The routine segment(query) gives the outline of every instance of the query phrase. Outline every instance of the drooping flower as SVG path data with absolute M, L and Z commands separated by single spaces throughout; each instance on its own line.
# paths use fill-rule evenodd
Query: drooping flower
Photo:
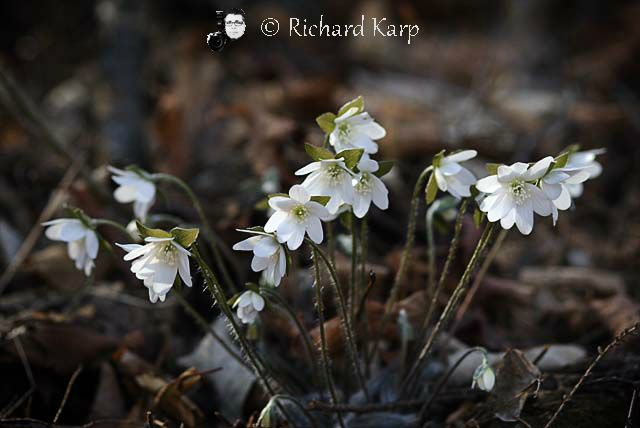
M 326 207 L 330 214 L 335 214 L 343 203 L 351 204 L 354 196 L 354 192 L 351 184 L 352 176 L 344 163 L 344 159 L 325 159 L 315 162 L 309 164 L 295 172 L 296 175 L 308 175 L 301 184 L 311 196 L 325 196 L 330 198 L 326 205 Z
M 570 154 L 565 168 L 572 169 L 582 169 L 587 172 L 589 176 L 588 179 L 592 179 L 598 177 L 602 171 L 602 166 L 596 159 L 597 156 L 605 153 L 606 149 L 600 148 L 602 149 L 596 149 L 584 151 L 581 151 Z M 567 183 L 567 188 L 570 193 L 571 197 L 575 198 L 581 196 L 583 191 L 583 186 L 582 181 L 578 183 Z
M 481 364 L 475 369 L 473 376 L 472 384 L 472 388 L 478 387 L 480 389 L 488 392 L 492 390 L 495 384 L 495 374 L 493 370 L 488 363 L 486 357 L 483 357 Z
M 124 261 L 132 261 L 131 271 L 141 280 L 148 289 L 150 302 L 156 303 L 158 299 L 164 303 L 167 294 L 172 287 L 178 274 L 186 286 L 192 287 L 189 262 L 190 252 L 176 242 L 174 237 L 161 238 L 148 236 L 145 239 L 146 245 L 132 244 L 115 244 L 128 252 L 124 257 Z
M 378 168 L 378 164 L 373 161 L 376 165 L 370 164 L 363 164 L 359 166 L 360 172 L 352 181 L 354 192 L 354 196 L 352 205 L 355 216 L 362 219 L 368 212 L 372 202 L 379 208 L 383 210 L 388 209 L 388 190 L 380 178 L 373 174 Z M 368 168 L 376 167 L 374 170 L 368 170 Z
M 239 296 L 233 306 L 234 308 L 237 307 L 237 317 L 245 324 L 250 324 L 254 322 L 258 315 L 258 313 L 264 309 L 265 303 L 264 298 L 259 294 L 251 290 L 247 290 Z
M 99 248 L 99 241 L 96 232 L 79 220 L 74 218 L 62 218 L 43 223 L 42 225 L 47 227 L 44 234 L 50 239 L 56 241 L 66 242 L 69 256 L 75 263 L 76 268 L 83 271 L 86 276 L 90 275 L 94 266 L 94 261 L 97 256 Z
M 263 276 L 267 282 L 276 286 L 280 285 L 281 280 L 286 274 L 287 264 L 285 250 L 273 235 L 263 234 L 257 234 L 235 244 L 232 248 L 237 251 L 252 251 L 254 255 L 252 260 L 251 267 L 254 272 L 263 272 Z
M 281 243 L 286 242 L 289 249 L 292 250 L 299 248 L 303 241 L 306 233 L 312 241 L 319 244 L 323 239 L 323 231 L 321 221 L 329 217 L 329 211 L 321 204 L 311 200 L 308 192 L 300 185 L 293 185 L 289 192 L 289 197 L 280 196 L 276 196 L 269 199 L 269 206 L 275 210 L 267 222 L 264 228 L 265 232 L 270 233 L 276 232 L 277 241 Z
M 439 189 L 444 192 L 448 191 L 452 195 L 457 198 L 467 197 L 471 196 L 470 187 L 476 183 L 476 178 L 470 171 L 460 165 L 460 162 L 466 161 L 474 158 L 478 153 L 474 150 L 466 150 L 443 157 L 439 162 L 438 165 L 434 165 L 434 175 Z
M 117 201 L 121 203 L 134 203 L 134 214 L 136 218 L 144 221 L 150 208 L 155 201 L 156 187 L 154 183 L 144 171 L 138 170 L 123 170 L 109 166 L 109 171 L 113 173 L 112 179 L 120 186 L 114 192 L 114 196 Z
M 335 127 L 329 135 L 329 142 L 335 149 L 338 152 L 349 149 L 363 149 L 366 153 L 373 154 L 378 151 L 378 146 L 375 140 L 385 137 L 386 133 L 385 129 L 380 125 L 366 112 L 357 107 L 352 107 L 347 109 L 344 113 L 335 118 L 334 122 Z
M 540 178 L 544 175 L 554 159 L 549 156 L 539 161 L 530 167 L 525 163 L 518 162 L 508 166 L 502 165 L 498 167 L 497 174 L 478 180 L 476 187 L 479 191 L 489 194 L 480 204 L 480 210 L 487 213 L 487 217 L 490 222 L 500 221 L 503 229 L 509 229 L 515 224 L 522 234 L 527 235 L 531 233 L 534 223 L 534 212 L 542 216 L 548 216 L 552 214 L 552 202 L 543 191 L 534 184 Z

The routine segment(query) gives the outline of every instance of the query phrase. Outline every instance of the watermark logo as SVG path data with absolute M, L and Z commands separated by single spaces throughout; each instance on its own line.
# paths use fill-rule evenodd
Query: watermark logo
M 216 31 L 208 34 L 207 37 L 207 45 L 214 51 L 220 51 L 231 41 L 237 40 L 244 35 L 246 28 L 246 15 L 242 9 L 235 8 L 228 11 L 216 11 Z

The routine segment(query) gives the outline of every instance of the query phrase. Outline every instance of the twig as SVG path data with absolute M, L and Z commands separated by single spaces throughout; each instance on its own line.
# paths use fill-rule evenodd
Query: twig
M 629 408 L 627 416 L 627 420 L 625 426 L 625 428 L 631 428 L 634 426 L 632 418 L 633 416 L 633 410 L 634 408 L 638 390 L 634 388 Z
M 43 117 L 37 109 L 35 104 L 9 74 L 7 70 L 0 66 L 0 86 L 4 91 L 8 98 L 6 107 L 11 110 L 10 102 L 14 103 L 18 111 L 13 112 L 18 119 L 24 122 L 27 127 L 32 129 L 37 134 L 43 138 L 42 141 L 46 143 L 52 150 L 72 165 L 77 157 L 71 150 L 69 145 L 61 141 L 50 128 Z M 106 199 L 108 195 L 105 189 L 97 184 L 84 163 L 80 170 L 80 174 L 87 182 L 92 191 L 102 199 Z
M 8 416 L 16 409 L 35 391 L 36 385 L 30 365 L 28 359 L 20 341 L 18 336 L 13 338 L 15 347 L 24 369 L 28 380 L 30 385 L 28 390 L 12 405 L 2 411 L 2 414 L 0 414 L 0 419 L 3 419 Z
M 53 420 L 53 424 L 56 424 L 64 408 L 70 394 L 72 388 L 77 378 L 83 369 L 83 365 L 81 363 L 73 373 L 68 383 L 62 400 L 59 406 L 55 416 Z
M 424 404 L 424 400 L 417 400 L 401 401 L 386 403 L 375 403 L 362 405 L 342 404 L 336 405 L 313 400 L 307 404 L 307 409 L 311 411 L 337 412 L 354 413 L 367 413 L 387 411 L 405 410 L 409 410 L 418 408 Z
M 84 162 L 84 156 L 79 156 L 74 160 L 72 165 L 66 172 L 53 193 L 27 236 L 7 268 L 0 278 L 0 295 L 1 295 L 37 242 L 43 227 L 40 224 L 50 219 L 57 210 L 64 200 L 66 192 L 73 182 L 77 175 L 81 166 Z
M 590 374 L 593 369 L 606 354 L 613 348 L 621 343 L 627 336 L 635 334 L 640 327 L 640 322 L 637 322 L 632 326 L 624 330 L 609 343 L 604 349 L 600 350 L 596 358 L 592 362 L 573 388 L 564 398 L 556 411 L 545 425 L 544 428 L 548 428 L 552 426 L 553 423 L 569 401 L 584 382 L 585 380 Z

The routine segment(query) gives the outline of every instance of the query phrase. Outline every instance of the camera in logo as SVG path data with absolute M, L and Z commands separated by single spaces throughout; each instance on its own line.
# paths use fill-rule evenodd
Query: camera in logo
M 230 40 L 236 41 L 243 36 L 246 29 L 245 14 L 242 9 L 234 8 L 227 12 L 223 11 L 216 11 L 216 31 L 207 35 L 207 45 L 214 51 L 219 51 L 223 49 Z

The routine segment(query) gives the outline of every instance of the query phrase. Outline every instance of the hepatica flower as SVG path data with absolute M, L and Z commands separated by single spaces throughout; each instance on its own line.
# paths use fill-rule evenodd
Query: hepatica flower
M 500 221 L 503 229 L 510 229 L 515 224 L 522 234 L 527 235 L 531 233 L 534 223 L 534 212 L 542 216 L 550 216 L 553 210 L 551 201 L 543 191 L 534 184 L 544 175 L 554 159 L 549 156 L 539 161 L 530 167 L 528 164 L 519 162 L 508 166 L 502 165 L 497 168 L 497 174 L 489 176 L 479 180 L 476 185 L 477 189 L 489 195 L 480 203 L 480 210 L 487 213 L 487 217 L 490 222 Z
M 480 389 L 488 392 L 492 390 L 495 384 L 495 374 L 493 370 L 488 363 L 484 356 L 482 362 L 475 370 L 473 375 L 472 388 L 478 387 Z
M 330 214 L 335 214 L 343 203 L 352 204 L 354 193 L 351 183 L 352 179 L 352 174 L 348 171 L 343 158 L 339 159 L 325 159 L 311 163 L 295 172 L 296 175 L 308 175 L 301 184 L 311 196 L 324 196 L 329 197 L 326 207 Z
M 267 222 L 264 228 L 265 232 L 270 233 L 276 232 L 277 240 L 281 243 L 286 242 L 289 250 L 296 250 L 302 243 L 306 233 L 312 241 L 319 244 L 323 239 L 323 231 L 321 221 L 329 217 L 329 212 L 324 206 L 317 202 L 311 200 L 309 194 L 303 186 L 299 185 L 294 185 L 289 192 L 289 197 L 281 196 L 275 196 L 269 199 L 269 206 L 275 210 Z
M 259 294 L 251 290 L 247 290 L 239 296 L 233 306 L 234 308 L 237 307 L 237 317 L 245 324 L 250 324 L 254 322 L 257 317 L 259 312 L 263 310 L 265 306 L 264 298 Z
M 598 177 L 602 171 L 602 165 L 595 160 L 597 156 L 605 153 L 606 149 L 597 149 L 575 152 L 569 155 L 567 163 L 565 167 L 569 169 L 582 169 L 588 173 L 588 179 L 592 179 Z M 580 183 L 567 183 L 567 188 L 570 193 L 571 197 L 575 198 L 581 196 L 583 189 L 583 185 L 581 181 Z
M 368 212 L 372 202 L 379 208 L 383 210 L 388 209 L 388 190 L 380 178 L 373 174 L 378 168 L 377 162 L 371 161 L 375 163 L 375 170 L 367 170 L 366 168 L 372 166 L 369 164 L 359 164 L 360 173 L 356 177 L 352 179 L 352 183 L 354 191 L 354 196 L 352 204 L 354 215 L 359 218 L 363 218 Z
M 133 203 L 134 213 L 136 218 L 144 221 L 150 208 L 153 204 L 155 200 L 156 186 L 147 173 L 141 170 L 123 170 L 112 167 L 108 167 L 109 171 L 113 173 L 112 179 L 120 186 L 114 192 L 114 196 L 117 201 L 121 203 Z
M 264 279 L 271 284 L 278 286 L 285 275 L 287 267 L 286 254 L 285 250 L 273 235 L 265 234 L 260 233 L 237 243 L 232 248 L 237 251 L 252 251 L 254 255 L 252 260 L 251 267 L 254 272 L 263 272 Z
M 464 150 L 438 159 L 434 164 L 434 175 L 438 188 L 444 192 L 448 192 L 452 195 L 457 198 L 467 197 L 471 196 L 470 187 L 476 183 L 476 178 L 470 171 L 460 165 L 460 163 L 474 158 L 478 153 L 474 150 Z
M 47 228 L 44 235 L 50 239 L 56 241 L 66 242 L 69 256 L 75 263 L 76 268 L 83 271 L 86 276 L 89 276 L 94 266 L 94 261 L 97 256 L 99 248 L 99 241 L 96 232 L 80 220 L 73 218 L 62 218 L 43 223 Z
M 366 153 L 373 154 L 378 151 L 378 144 L 374 141 L 385 137 L 386 133 L 385 129 L 376 122 L 368 113 L 364 111 L 364 104 L 362 98 L 358 97 L 342 106 L 337 115 L 330 113 L 326 113 L 318 117 L 317 121 L 320 126 L 329 136 L 329 142 L 337 152 L 350 149 L 363 149 Z
M 171 233 L 156 229 L 149 229 L 138 223 L 138 227 L 144 238 L 145 245 L 133 244 L 116 244 L 128 253 L 124 256 L 124 261 L 132 261 L 131 270 L 144 284 L 148 288 L 149 298 L 152 303 L 156 303 L 158 299 L 163 302 L 171 289 L 178 274 L 186 286 L 192 287 L 189 262 L 190 252 L 184 247 L 188 247 L 196 240 L 198 229 L 187 229 L 173 228 Z

